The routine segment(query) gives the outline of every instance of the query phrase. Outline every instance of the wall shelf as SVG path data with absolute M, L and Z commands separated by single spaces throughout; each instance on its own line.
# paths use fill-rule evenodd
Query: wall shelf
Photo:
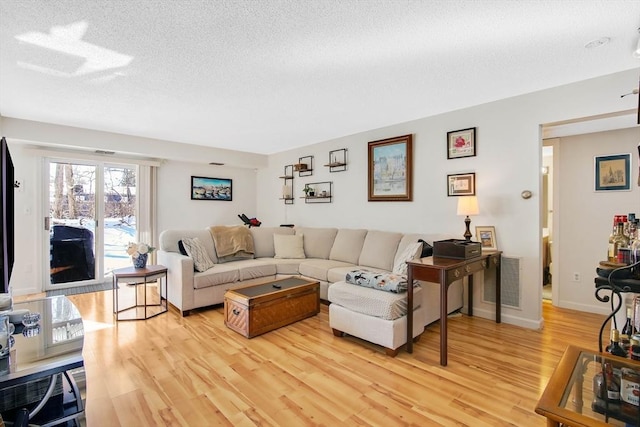
M 323 182 L 317 182 L 309 183 L 305 184 L 305 189 L 310 188 L 314 190 L 311 196 L 311 192 L 305 193 L 306 195 L 300 198 L 305 199 L 305 203 L 331 203 L 332 201 L 333 193 L 332 182 L 328 181 Z
M 347 148 L 343 149 L 333 150 L 329 152 L 329 162 L 323 166 L 329 167 L 329 172 L 341 172 L 347 170 Z
M 313 155 L 309 156 L 299 157 L 299 163 L 294 165 L 294 170 L 298 172 L 299 177 L 311 176 L 313 173 Z
M 294 165 L 284 165 L 284 174 L 278 178 L 283 179 L 283 185 L 280 200 L 284 200 L 284 204 L 293 204 L 294 200 L 293 193 L 294 167 Z

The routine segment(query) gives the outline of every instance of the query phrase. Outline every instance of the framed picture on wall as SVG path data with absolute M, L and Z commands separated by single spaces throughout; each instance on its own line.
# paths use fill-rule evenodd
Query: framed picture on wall
M 447 159 L 452 159 L 476 156 L 476 127 L 448 132 L 447 135 Z
M 601 156 L 596 156 L 594 162 L 595 192 L 605 191 L 631 191 L 631 153 Z
M 463 174 L 455 174 L 447 175 L 447 196 L 472 196 L 476 194 L 475 189 L 475 173 L 465 173 Z
M 207 177 L 191 176 L 191 200 L 207 200 L 232 201 L 232 180 L 223 178 L 211 178 Z
M 482 250 L 498 250 L 497 242 L 496 237 L 496 231 L 494 226 L 475 226 L 476 234 L 476 240 L 480 242 Z
M 368 201 L 412 201 L 412 134 L 402 136 L 370 142 L 368 144 Z

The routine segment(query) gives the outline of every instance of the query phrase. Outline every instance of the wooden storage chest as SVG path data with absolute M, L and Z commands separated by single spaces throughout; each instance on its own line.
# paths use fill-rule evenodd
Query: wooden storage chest
M 262 284 L 226 291 L 224 301 L 224 317 L 226 326 L 248 338 L 254 337 L 292 323 L 318 314 L 320 309 L 319 282 L 293 277 L 266 282 Z

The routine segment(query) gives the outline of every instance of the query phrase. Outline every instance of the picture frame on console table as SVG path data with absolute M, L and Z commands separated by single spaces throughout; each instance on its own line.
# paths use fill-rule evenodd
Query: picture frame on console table
M 191 176 L 191 200 L 207 200 L 228 201 L 232 201 L 232 179 Z
M 475 228 L 476 234 L 475 232 L 476 240 L 480 242 L 482 250 L 498 250 L 495 226 L 476 226 Z
M 368 142 L 368 201 L 412 201 L 412 134 L 375 141 Z
M 465 129 L 455 131 L 447 132 L 447 159 L 452 159 L 476 156 L 476 127 Z
M 447 196 L 472 196 L 476 195 L 475 186 L 475 173 L 464 173 L 462 174 L 453 174 L 447 175 Z
M 595 192 L 606 191 L 631 191 L 631 153 L 625 153 L 623 154 L 601 156 L 595 156 L 594 163 Z

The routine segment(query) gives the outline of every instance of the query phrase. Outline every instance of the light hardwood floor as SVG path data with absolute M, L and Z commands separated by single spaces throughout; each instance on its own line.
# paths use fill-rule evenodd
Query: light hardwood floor
M 87 375 L 87 426 L 313 426 L 545 426 L 545 419 L 534 412 L 534 408 L 566 346 L 572 344 L 596 350 L 599 328 L 604 316 L 556 308 L 544 302 L 545 329 L 539 332 L 475 317 L 453 316 L 449 323 L 449 363 L 446 368 L 439 365 L 439 325 L 429 325 L 411 355 L 403 351 L 395 358 L 387 357 L 381 348 L 350 337 L 334 337 L 328 325 L 328 306 L 322 305 L 320 315 L 249 340 L 224 327 L 222 307 L 197 311 L 184 319 L 174 310 L 146 321 L 112 322 L 112 291 L 69 296 L 81 311 L 86 329 L 84 352 Z

